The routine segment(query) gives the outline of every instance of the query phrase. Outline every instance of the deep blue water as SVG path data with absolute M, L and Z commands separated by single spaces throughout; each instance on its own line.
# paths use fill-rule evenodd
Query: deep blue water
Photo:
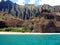
M 1 34 L 0 37 L 0 45 L 60 45 L 60 35 L 11 35 L 13 34 L 8 35 L 4 34 L 6 35 Z

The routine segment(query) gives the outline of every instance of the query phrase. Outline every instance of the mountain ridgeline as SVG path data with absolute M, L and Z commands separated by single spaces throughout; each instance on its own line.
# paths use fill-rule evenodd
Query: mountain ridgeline
M 51 12 L 56 12 L 54 11 L 60 12 L 60 8 L 57 7 L 60 7 L 60 6 L 55 6 L 45 5 L 47 4 L 43 5 L 36 6 L 33 4 L 27 4 L 23 6 L 21 5 L 19 5 L 10 1 L 11 0 L 5 0 L 7 1 L 2 0 L 0 3 L 0 11 L 7 12 L 7 13 L 12 15 L 12 16 L 22 19 L 26 20 L 24 19 L 30 19 L 34 17 L 40 16 L 41 15 L 41 11 L 45 9 L 50 11 Z

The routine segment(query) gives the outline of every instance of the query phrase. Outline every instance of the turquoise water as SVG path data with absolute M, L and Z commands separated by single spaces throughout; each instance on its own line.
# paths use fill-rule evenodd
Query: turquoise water
M 10 35 L 12 34 L 8 35 L 2 35 L 1 33 L 0 38 L 0 45 L 60 45 L 60 35 Z

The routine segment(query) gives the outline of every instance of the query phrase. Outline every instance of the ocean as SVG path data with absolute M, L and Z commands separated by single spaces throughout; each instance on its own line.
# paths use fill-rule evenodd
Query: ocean
M 54 34 L 56 35 L 52 34 L 54 35 L 34 35 L 30 34 L 32 35 L 25 34 L 27 35 L 23 34 L 25 35 L 17 34 L 0 34 L 0 45 L 60 45 L 60 35 L 58 34 L 59 35 Z

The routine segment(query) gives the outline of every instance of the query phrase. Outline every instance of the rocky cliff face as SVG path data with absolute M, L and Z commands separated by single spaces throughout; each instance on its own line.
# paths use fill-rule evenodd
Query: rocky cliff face
M 51 6 L 46 4 L 38 6 L 36 6 L 33 4 L 27 4 L 23 6 L 21 5 L 17 5 L 19 4 L 14 3 L 9 0 L 6 1 L 2 0 L 0 3 L 0 11 L 7 12 L 12 15 L 12 16 L 17 17 L 21 19 L 30 19 L 32 17 L 36 17 L 40 15 L 42 10 L 46 9 L 47 10 L 51 11 L 52 12 L 60 12 L 60 6 Z
M 60 12 L 60 6 L 54 6 L 54 11 L 56 12 Z

